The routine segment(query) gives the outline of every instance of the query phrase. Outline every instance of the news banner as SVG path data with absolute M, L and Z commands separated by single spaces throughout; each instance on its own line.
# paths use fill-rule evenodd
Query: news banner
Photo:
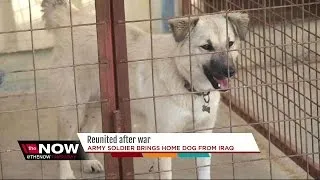
M 210 157 L 210 153 L 259 153 L 260 151 L 252 133 L 78 133 L 79 141 L 18 141 L 26 160 L 86 160 L 87 158 L 86 153 L 110 153 L 112 157 L 133 157 L 156 158 L 162 157 L 183 158 L 206 157 Z

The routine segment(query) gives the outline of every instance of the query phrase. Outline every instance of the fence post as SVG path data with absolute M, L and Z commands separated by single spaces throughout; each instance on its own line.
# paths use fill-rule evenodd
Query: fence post
M 124 0 L 96 0 L 96 9 L 97 19 L 99 52 L 100 70 L 101 98 L 104 99 L 108 99 L 107 104 L 102 104 L 103 132 L 131 132 L 131 119 L 129 95 L 129 87 L 128 64 L 122 61 L 127 61 L 126 35 L 125 22 L 125 17 Z M 105 162 L 106 178 L 123 179 L 133 179 L 133 158 L 112 158 L 109 154 L 105 154 Z M 99 25 L 99 24 L 105 21 L 105 24 Z M 116 111 L 117 116 L 113 116 Z
M 121 113 L 121 122 L 116 123 L 122 127 L 115 127 L 123 132 L 131 132 L 131 120 L 130 103 L 129 82 L 128 63 L 126 63 L 127 59 L 126 31 L 125 16 L 125 9 L 124 0 L 112 0 L 112 7 L 113 23 L 114 27 L 113 32 L 115 52 L 116 76 L 118 101 L 118 109 Z M 133 169 L 133 158 L 120 158 L 121 169 L 120 172 L 123 179 L 133 179 L 134 170 Z
M 101 106 L 102 128 L 103 132 L 114 132 L 113 117 L 113 113 L 116 109 L 116 93 L 115 89 L 116 85 L 115 78 L 115 62 L 113 37 L 113 33 L 111 8 L 111 0 L 95 0 L 96 12 L 97 31 L 98 49 L 99 65 L 100 87 Z M 118 159 L 112 158 L 110 154 L 104 154 L 105 173 L 106 179 L 120 179 L 120 164 Z M 107 99 L 107 102 L 103 101 Z

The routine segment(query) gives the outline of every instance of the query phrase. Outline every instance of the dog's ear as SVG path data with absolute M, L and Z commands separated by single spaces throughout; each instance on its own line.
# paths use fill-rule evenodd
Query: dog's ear
M 233 26 L 236 32 L 240 39 L 240 40 L 244 40 L 246 36 L 246 34 L 248 30 L 249 18 L 248 14 L 244 13 L 228 13 L 226 16 Z
M 185 39 L 188 33 L 195 27 L 199 20 L 199 18 L 197 17 L 183 17 L 185 18 L 180 18 L 172 19 L 168 20 L 168 23 L 173 34 L 174 38 L 176 42 L 180 42 Z

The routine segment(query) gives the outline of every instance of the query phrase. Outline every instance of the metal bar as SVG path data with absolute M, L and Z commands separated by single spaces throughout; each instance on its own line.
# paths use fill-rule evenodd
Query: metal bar
M 113 113 L 116 109 L 116 105 L 115 88 L 116 84 L 115 79 L 115 66 L 114 64 L 115 60 L 114 51 L 113 34 L 113 30 L 111 20 L 111 12 L 112 7 L 111 4 L 111 0 L 95 0 L 96 12 L 96 22 L 106 22 L 103 24 L 97 25 L 98 54 L 99 58 L 99 62 L 104 63 L 99 65 L 100 92 L 101 99 L 108 99 L 108 102 L 101 102 L 101 106 L 102 128 L 103 132 L 114 132 L 113 121 L 112 123 Z M 120 163 L 118 159 L 112 158 L 110 154 L 104 154 L 105 175 L 106 179 L 120 179 Z
M 311 141 L 311 150 L 314 154 L 314 147 L 315 141 L 314 143 L 314 139 L 312 136 Z M 309 92 L 309 96 L 311 99 L 312 95 L 312 90 L 310 87 Z M 315 158 L 313 154 L 312 156 L 312 160 L 313 164 L 315 162 Z M 311 76 L 311 72 L 309 67 L 308 72 L 310 78 Z M 308 28 L 306 29 L 310 29 L 310 21 L 308 21 Z M 314 127 L 313 126 L 313 119 L 311 119 L 311 127 Z M 314 134 L 313 129 L 313 128 L 311 128 L 311 134 Z M 311 7 L 309 6 L 308 5 L 308 10 L 311 11 Z M 308 45 L 308 51 L 312 50 L 310 49 L 310 45 Z M 312 107 L 312 103 L 310 101 L 309 106 Z M 309 60 L 311 58 L 309 53 L 308 56 Z M 310 34 L 308 34 L 308 39 L 310 39 Z M 310 3 L 310 0 L 309 1 Z M 306 114 L 305 115 L 306 117 Z
M 103 99 L 99 101 L 91 101 L 84 103 L 75 103 L 63 105 L 51 106 L 41 107 L 37 108 L 33 108 L 19 109 L 14 110 L 0 111 L 0 114 L 9 113 L 13 113 L 27 111 L 32 111 L 39 110 L 50 109 L 59 108 L 68 107 L 72 107 L 81 105 L 92 104 L 102 102 L 106 102 L 109 100 L 105 99 Z
M 319 139 L 320 136 L 320 121 L 319 121 L 316 123 L 317 127 L 317 133 Z M 319 33 L 318 32 L 318 24 L 316 21 L 315 28 L 315 34 Z M 319 97 L 318 93 L 319 91 L 319 89 L 317 89 L 316 96 L 317 100 Z M 318 6 L 316 6 L 316 10 L 317 14 L 319 12 L 320 14 L 320 7 L 318 11 Z M 320 143 L 318 140 L 318 152 L 320 149 Z M 316 113 L 317 114 L 319 114 L 319 108 L 317 108 Z M 319 48 L 318 47 L 317 45 L 319 44 L 315 44 L 315 49 Z M 317 163 L 320 164 L 320 159 L 319 157 Z M 317 101 L 317 107 L 319 107 L 319 102 Z M 318 54 L 316 54 L 316 59 L 318 59 Z M 318 82 L 316 82 L 316 87 L 318 87 Z M 317 72 L 319 72 L 318 69 L 318 67 L 316 67 Z M 318 174 L 318 178 L 320 175 L 320 171 Z M 318 75 L 316 72 L 316 77 L 318 77 Z M 315 38 L 318 39 L 318 37 Z
M 117 23 L 125 20 L 124 0 L 112 0 L 112 9 L 111 9 L 113 21 L 114 29 L 113 33 L 115 52 L 115 57 L 114 61 L 116 69 L 116 81 L 117 87 L 116 93 L 118 98 L 117 102 L 118 102 L 117 106 L 121 113 L 121 122 L 118 126 L 122 127 L 115 127 L 122 130 L 122 132 L 131 132 L 131 121 L 130 102 L 124 100 L 130 98 L 129 87 L 129 80 L 128 63 L 121 63 L 122 59 L 127 59 L 126 33 L 126 24 Z M 134 171 L 133 158 L 119 158 L 120 162 L 120 171 L 122 179 L 133 179 Z
M 245 85 L 237 87 L 231 87 L 226 90 L 228 90 L 244 88 L 250 88 L 263 86 L 267 86 L 283 84 L 292 83 L 296 83 L 305 81 L 309 82 L 310 81 L 317 81 L 320 79 L 311 79 L 311 80 L 287 81 L 282 82 L 278 83 L 263 83 L 249 86 Z M 137 100 L 148 99 L 156 97 L 167 97 L 179 95 L 193 94 L 197 93 L 208 92 L 206 91 L 197 91 L 199 92 L 194 92 L 180 93 L 176 93 L 165 95 L 147 96 L 139 98 L 136 98 L 126 99 L 126 101 L 132 101 Z M 298 106 L 295 102 L 289 99 L 290 102 Z M 212 89 L 214 90 L 209 90 L 210 92 L 217 91 L 219 90 Z M 257 80 L 262 81 L 257 75 Z M 293 87 L 291 86 L 290 86 L 288 87 Z M 300 95 L 302 95 L 301 92 Z M 250 73 L 249 70 L 248 72 Z M 297 91 L 296 89 L 295 91 Z
M 269 28 L 269 34 L 271 35 L 273 32 L 273 40 L 274 44 L 276 42 L 275 29 L 271 30 L 271 28 Z M 278 117 L 276 117 L 274 108 L 272 108 L 272 111 L 273 119 L 280 119 L 280 114 L 278 111 L 277 116 Z M 277 96 L 276 99 L 276 110 L 279 110 L 279 96 Z M 273 125 L 273 129 L 276 130 L 276 126 L 278 125 L 278 129 L 280 129 L 281 126 L 279 122 L 276 124 L 275 122 Z M 275 22 L 275 16 L 273 16 L 273 19 L 269 18 L 269 24 L 272 24 L 272 21 Z M 273 52 L 274 52 L 276 58 L 276 48 L 273 48 Z M 278 86 L 276 86 L 276 92 L 279 92 Z M 277 71 L 275 71 L 275 76 L 278 77 Z M 279 131 L 279 135 L 277 136 L 281 137 L 281 131 Z M 269 53 L 272 54 L 272 49 L 271 47 Z M 277 63 L 275 60 L 275 65 L 277 68 Z M 272 63 L 270 63 L 270 68 L 272 68 Z M 272 3 L 275 4 L 275 0 L 273 0 Z M 278 83 L 278 79 L 276 79 L 276 83 Z M 271 83 L 273 83 L 272 78 L 271 79 Z M 273 12 L 273 10 L 270 11 Z
M 271 179 L 273 179 L 272 172 L 272 163 L 270 159 L 271 157 L 271 127 L 270 122 L 267 127 L 268 135 L 268 143 L 269 167 L 269 174 Z M 270 121 L 269 112 L 269 107 L 266 100 L 266 120 L 269 121 Z M 263 15 L 264 22 L 267 22 L 267 9 L 265 9 Z M 263 37 L 266 37 L 266 23 L 264 23 L 263 26 Z M 268 86 L 265 86 L 266 95 L 266 99 L 269 99 L 268 88 Z M 266 0 L 263 0 L 263 7 L 267 8 Z M 265 77 L 265 82 L 267 82 L 267 71 L 265 71 L 264 79 Z M 264 38 L 263 45 L 264 46 L 266 46 L 266 38 Z M 267 68 L 267 65 L 265 60 L 264 65 L 264 67 Z M 266 59 L 266 53 L 264 53 L 264 59 Z M 265 47 L 263 51 L 266 52 L 266 48 Z M 272 99 L 272 105 L 273 103 L 273 97 Z M 272 120 L 274 120 L 273 118 Z M 272 81 L 271 82 L 272 84 Z
M 302 117 L 306 117 L 306 98 L 304 98 L 303 101 L 303 105 L 304 111 L 303 115 L 301 115 L 301 111 L 299 111 L 299 117 L 304 116 Z M 308 153 L 308 135 L 306 130 L 305 133 L 305 153 Z M 302 32 L 305 28 L 304 29 L 305 18 L 305 9 L 303 6 L 302 11 Z M 301 150 L 303 150 L 303 145 L 302 140 L 303 142 L 302 133 L 302 129 L 301 131 L 302 126 L 301 123 L 301 119 L 300 122 L 300 136 L 301 142 L 300 147 L 301 145 Z M 305 94 L 306 94 L 306 89 L 305 91 L 306 85 L 305 80 L 302 84 L 303 88 L 302 93 Z M 309 168 L 308 165 L 306 170 L 307 172 L 307 179 L 309 179 Z M 307 162 L 305 163 L 310 164 L 312 161 L 311 157 L 310 159 L 311 159 L 310 163 L 308 158 L 306 158 Z M 307 121 L 304 121 L 305 129 L 307 129 Z M 303 73 L 305 72 L 305 66 L 303 66 L 302 74 Z M 304 41 L 304 37 L 302 34 L 302 40 L 300 41 Z M 298 89 L 300 89 L 299 85 L 301 84 L 299 82 L 298 84 Z M 299 105 L 301 102 L 299 97 L 299 99 Z M 310 48 L 308 54 L 310 55 Z M 299 70 L 298 68 L 298 72 L 299 74 Z M 310 72 L 310 67 L 309 70 Z M 307 155 L 306 157 L 308 157 Z M 310 36 L 310 33 L 309 34 Z M 303 151 L 302 152 L 303 154 Z
M 298 144 L 297 139 L 298 139 L 297 128 L 300 126 L 295 123 L 294 126 L 294 137 L 296 141 L 295 142 L 295 146 L 296 150 L 298 148 Z M 294 11 L 294 7 L 291 7 L 291 13 L 290 20 L 288 21 L 293 21 L 294 14 L 295 16 L 297 12 L 298 11 Z M 293 24 L 290 24 L 291 32 L 291 37 L 293 37 L 294 37 L 293 30 L 294 32 L 294 29 Z M 297 98 L 296 97 L 296 93 L 299 93 L 295 91 L 293 95 L 293 100 L 296 105 Z M 293 113 L 294 111 L 294 119 L 297 119 L 297 112 L 295 108 L 294 107 Z M 297 38 L 298 29 L 296 28 L 295 27 L 296 36 L 294 36 Z M 293 70 L 292 72 L 296 72 L 295 71 L 293 63 L 292 66 L 291 66 Z M 296 78 L 297 77 L 296 76 L 292 75 L 294 82 Z M 295 53 L 297 54 L 292 54 L 293 56 L 297 56 L 298 54 L 298 52 Z M 295 45 L 296 49 L 298 49 L 298 45 Z M 292 42 L 294 42 L 294 39 L 292 38 L 291 41 Z M 294 46 L 291 46 L 292 50 L 294 49 Z M 301 138 L 300 136 L 300 140 L 301 142 Z M 298 80 L 299 78 L 299 77 L 297 78 Z M 301 98 L 297 99 L 300 100 L 300 99 Z M 298 72 L 297 73 L 298 75 Z M 299 87 L 298 88 L 299 90 Z M 300 123 L 301 125 L 301 122 Z M 301 131 L 300 132 L 301 134 Z
M 298 7 L 303 5 L 301 4 L 293 4 L 289 5 L 283 5 L 271 7 L 263 8 L 246 8 L 239 10 L 232 10 L 235 12 L 241 12 L 249 10 L 252 11 L 257 11 L 267 9 L 272 9 L 277 10 L 283 8 L 294 7 Z M 143 19 L 126 21 L 122 21 L 119 23 L 130 23 L 139 22 L 152 21 L 167 20 L 170 18 L 154 18 L 150 19 Z M 32 30 L 30 29 L 21 29 L 21 30 L 1 31 L 0 34 L 7 34 L 12 33 L 27 32 Z M 65 25 L 67 26 L 63 26 L 48 28 L 34 28 L 33 30 L 34 32 L 37 31 L 53 29 L 68 28 L 71 26 L 69 25 Z M 72 26 L 74 27 L 79 27 L 92 25 L 101 24 L 101 23 L 84 23 L 82 24 L 76 24 Z M 214 13 L 209 13 L 202 15 L 190 15 L 190 17 L 198 16 L 202 16 L 212 14 L 221 14 L 225 12 L 212 12 Z M 304 3 L 304 5 L 316 5 L 316 7 L 320 5 L 320 2 L 312 2 L 310 3 Z M 188 8 L 185 6 L 188 4 L 182 3 L 182 10 L 186 12 L 188 12 Z M 175 16 L 175 18 L 184 17 L 182 16 Z M 191 0 L 181 0 L 187 2 Z M 103 23 L 106 23 L 106 21 L 104 21 Z M 233 2 L 228 2 L 231 3 Z
M 310 46 L 310 44 L 315 44 L 315 47 L 319 41 L 320 43 L 320 39 L 315 41 L 311 41 L 305 42 L 299 43 L 301 42 L 291 43 L 284 43 L 277 45 L 276 45 L 270 41 L 266 41 L 273 45 L 264 46 L 258 47 L 254 47 L 240 48 L 236 50 L 231 50 L 229 51 L 234 51 L 251 50 L 265 48 L 270 48 L 275 47 L 280 50 L 284 53 L 283 46 L 302 45 L 306 45 Z M 66 65 L 49 68 L 42 68 L 30 69 L 20 70 L 10 71 L 6 72 L 6 74 L 15 73 L 27 72 L 45 70 L 61 69 L 69 67 L 76 67 L 92 65 L 105 64 L 107 64 L 101 61 L 97 63 L 87 63 L 71 65 Z M 127 60 L 123 59 L 120 63 L 131 63 L 144 61 L 163 60 L 169 59 L 175 57 L 195 56 L 199 55 L 220 53 L 219 52 L 221 51 L 215 51 L 217 52 L 212 52 L 199 54 L 181 55 L 177 56 L 173 56 L 154 58 L 135 59 L 131 60 L 132 59 Z M 288 55 L 293 57 L 291 58 L 295 58 L 295 60 L 302 62 L 302 61 L 288 53 L 285 53 Z M 317 62 L 316 60 L 312 61 L 311 59 L 310 63 Z M 262 38 L 262 37 L 255 33 L 252 34 L 259 36 L 258 37 Z M 315 70 L 318 72 L 315 67 L 311 70 Z M 319 56 L 319 53 L 316 53 L 317 56 Z M 269 58 L 273 58 L 269 55 L 268 56 Z M 276 31 L 282 31 L 280 30 L 276 29 L 278 30 Z M 100 24 L 97 25 L 101 25 L 101 22 Z M 245 42 L 248 43 L 250 42 Z M 281 48 L 278 47 L 280 46 Z
M 40 133 L 41 135 L 40 128 L 39 112 L 38 108 L 39 106 L 38 102 L 37 79 L 37 75 L 36 71 L 33 71 L 34 85 L 35 104 L 36 112 L 37 131 L 38 136 L 38 140 L 41 140 Z M 32 15 L 32 11 L 31 4 L 30 0 L 28 0 L 29 16 L 30 23 L 30 27 L 31 31 L 30 30 L 31 40 L 32 57 L 32 61 L 33 69 L 37 68 L 36 67 L 35 56 L 35 51 L 34 45 L 35 47 L 34 38 L 33 26 Z M 40 164 L 40 171 L 42 179 L 44 178 L 43 167 L 43 162 L 41 159 Z
M 72 61 L 73 69 L 74 87 L 75 100 L 76 104 L 78 104 L 78 90 L 76 74 L 75 62 L 75 58 L 74 41 L 74 32 L 72 10 L 71 5 L 72 7 L 72 0 L 70 0 L 69 3 L 69 8 L 70 26 L 71 24 L 70 29 L 71 45 Z M 79 108 L 78 105 L 75 106 L 76 112 L 76 116 L 77 128 L 77 132 L 80 132 L 79 112 Z M 82 173 L 83 165 L 81 161 L 80 162 L 80 169 L 81 177 L 83 177 L 83 171 Z
M 151 64 L 151 74 L 152 94 L 152 98 L 153 110 L 154 120 L 155 126 L 154 126 L 156 134 L 158 131 L 158 127 L 156 105 L 155 88 L 154 77 L 155 79 L 154 72 L 154 62 L 153 60 L 154 56 L 153 35 L 153 23 L 151 20 L 149 23 L 149 27 L 150 35 L 149 33 L 150 41 L 150 58 L 152 59 Z M 149 18 L 152 19 L 152 1 L 150 0 L 148 0 L 148 8 Z M 157 158 L 157 163 L 158 171 L 160 171 L 160 158 Z M 160 173 L 159 176 L 160 178 Z
M 7 31 L 0 31 L 0 34 L 9 34 L 13 33 L 28 32 L 33 31 L 33 32 L 37 31 L 50 30 L 66 28 L 70 28 L 71 26 L 72 25 L 63 25 L 65 26 L 53 27 L 38 28 L 28 29 L 15 30 Z M 100 23 L 84 23 L 82 24 L 76 24 L 72 26 L 74 27 L 80 27 L 94 25 L 102 24 Z M 105 24 L 105 22 L 102 23 Z
M 228 105 L 229 114 L 228 119 L 229 117 L 229 124 L 230 128 L 229 129 L 231 134 L 233 132 L 232 123 L 232 106 L 231 102 L 229 102 L 225 105 Z M 229 20 L 228 16 L 228 12 L 227 10 L 225 16 L 227 17 L 225 23 L 226 21 L 226 33 L 227 31 L 225 39 L 227 43 L 229 41 L 228 28 L 229 23 L 228 19 Z M 234 162 L 235 158 L 233 154 L 231 154 L 232 168 L 232 177 L 235 178 L 235 164 Z M 228 0 L 227 0 L 225 4 L 225 8 L 227 9 L 229 2 Z M 229 74 L 229 70 L 230 72 L 229 65 L 229 60 L 227 63 L 228 71 L 228 76 Z M 227 57 L 228 57 L 230 52 L 228 47 L 227 52 Z M 227 79 L 229 85 L 230 79 L 230 78 Z M 241 64 L 242 62 L 242 55 L 241 57 Z M 229 96 L 231 96 L 231 93 L 229 93 Z M 221 1 L 218 2 L 221 3 Z

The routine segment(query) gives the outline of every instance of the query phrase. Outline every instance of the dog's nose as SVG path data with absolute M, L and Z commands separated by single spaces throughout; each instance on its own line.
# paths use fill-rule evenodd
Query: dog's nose
M 211 68 L 212 72 L 219 76 L 223 76 L 224 78 L 233 77 L 236 73 L 236 69 L 233 62 L 232 58 L 228 57 L 229 56 L 225 53 L 217 53 L 213 55 L 211 61 L 210 60 Z

